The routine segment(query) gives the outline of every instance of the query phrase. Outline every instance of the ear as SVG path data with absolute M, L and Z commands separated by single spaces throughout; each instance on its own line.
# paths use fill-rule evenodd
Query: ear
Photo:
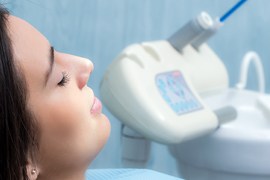
M 33 163 L 33 161 L 28 158 L 28 162 L 29 162 L 26 167 L 27 173 L 29 180 L 36 180 L 38 176 L 40 171 L 39 170 L 39 169 L 35 163 Z

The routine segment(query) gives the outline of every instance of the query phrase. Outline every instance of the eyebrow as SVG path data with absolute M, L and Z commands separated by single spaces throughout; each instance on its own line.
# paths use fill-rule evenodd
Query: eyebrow
M 45 77 L 45 81 L 44 85 L 46 86 L 49 78 L 52 72 L 53 67 L 54 63 L 54 47 L 52 46 L 50 46 L 49 51 L 49 64 L 50 64 L 49 68 L 46 72 Z

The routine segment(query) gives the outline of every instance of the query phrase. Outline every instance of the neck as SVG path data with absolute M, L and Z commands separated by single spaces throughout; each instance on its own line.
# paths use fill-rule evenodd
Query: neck
M 61 169 L 59 172 L 60 168 L 57 170 L 52 170 L 45 172 L 40 172 L 39 176 L 38 176 L 37 180 L 70 180 L 85 180 L 85 173 L 87 169 L 87 166 L 86 168 L 75 170 L 76 169 L 68 170 L 69 169 L 65 170 Z

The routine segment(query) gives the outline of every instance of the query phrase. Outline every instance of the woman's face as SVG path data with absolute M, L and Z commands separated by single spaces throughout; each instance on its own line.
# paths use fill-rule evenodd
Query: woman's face
M 54 51 L 46 38 L 28 23 L 20 19 L 13 16 L 9 16 L 8 23 L 14 50 L 15 60 L 25 76 L 29 92 L 28 107 L 33 113 L 40 128 L 40 137 L 38 157 L 38 164 L 42 172 L 50 171 L 48 172 L 60 171 L 63 169 L 72 171 L 82 165 L 87 166 L 94 158 L 104 145 L 109 135 L 110 129 L 110 125 L 108 119 L 101 112 L 101 108 L 98 100 L 96 100 L 92 89 L 87 86 L 87 82 L 93 70 L 93 65 L 90 60 L 75 56 Z

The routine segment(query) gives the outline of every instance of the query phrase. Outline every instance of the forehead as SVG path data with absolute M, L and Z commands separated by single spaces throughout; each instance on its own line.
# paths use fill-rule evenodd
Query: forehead
M 13 16 L 9 16 L 8 19 L 8 25 L 11 36 L 12 41 L 14 48 L 15 54 L 21 55 L 24 54 L 28 55 L 30 49 L 31 51 L 32 49 L 31 55 L 33 52 L 33 50 L 40 50 L 40 47 L 44 46 L 48 46 L 48 42 L 47 40 L 40 32 L 27 22 L 17 17 Z
M 42 80 L 45 73 L 46 69 L 49 65 L 48 56 L 49 58 L 49 48 L 50 46 L 48 40 L 37 30 L 31 25 L 25 21 L 21 19 L 14 16 L 8 16 L 8 27 L 12 43 L 13 51 L 15 60 L 20 66 L 26 78 L 27 83 L 30 87 L 39 85 Z

